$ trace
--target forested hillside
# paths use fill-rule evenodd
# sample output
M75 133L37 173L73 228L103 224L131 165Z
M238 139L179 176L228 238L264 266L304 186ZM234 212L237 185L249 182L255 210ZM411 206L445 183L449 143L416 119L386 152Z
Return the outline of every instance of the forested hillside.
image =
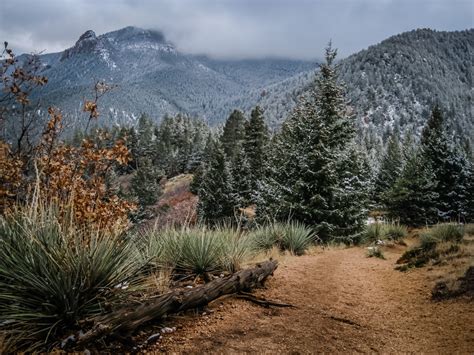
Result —
M356 114L358 127L364 134L375 135L386 139L391 131L398 127L401 131L413 129L419 134L428 117L432 106L437 102L444 108L451 127L458 134L472 137L474 132L472 89L472 54L474 50L474 30L450 32L442 32L426 29L420 29L394 36L340 61L340 79L345 83L349 102ZM253 98L263 107L270 122L281 122L295 105L299 94L304 91L311 81L312 73L303 73L281 83L268 87L265 97L253 92Z
M128 27L99 36L91 31L84 33L74 46L61 53L41 55L40 59L43 63L42 74L49 78L49 83L42 90L41 99L44 104L55 102L73 122L79 114L83 97L90 91L93 81L101 79L117 86L102 100L103 114L108 117L105 122L135 124L141 113L145 113L157 123L167 114L183 113L198 116L213 125L222 123L235 108L248 112L257 104L264 110L267 124L273 129L278 128L295 107L299 97L308 87L318 66L318 60L311 62L280 59L232 60L212 59L205 56L194 56L181 53L158 32ZM421 29L394 36L340 61L340 78L346 85L348 100L356 115L356 124L361 136L368 136L372 142L381 137L385 142L392 129L415 130L418 136L434 102L443 107L452 130L468 137L473 134L472 107L472 53L474 49L474 30L443 32Z

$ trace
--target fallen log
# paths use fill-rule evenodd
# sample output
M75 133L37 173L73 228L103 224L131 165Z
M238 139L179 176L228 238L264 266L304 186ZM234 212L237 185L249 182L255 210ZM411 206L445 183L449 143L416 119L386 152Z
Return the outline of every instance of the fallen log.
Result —
M198 287L190 289L172 291L147 301L134 309L121 309L100 317L94 319L92 329L74 338L76 344L85 344L104 336L110 335L119 336L125 336L130 335L140 326L150 321L162 318L163 316L205 306L212 301L224 295L235 294L241 292L246 292L263 285L268 276L272 275L278 264L276 260L271 260L258 264L252 268L242 270L226 277L217 279Z

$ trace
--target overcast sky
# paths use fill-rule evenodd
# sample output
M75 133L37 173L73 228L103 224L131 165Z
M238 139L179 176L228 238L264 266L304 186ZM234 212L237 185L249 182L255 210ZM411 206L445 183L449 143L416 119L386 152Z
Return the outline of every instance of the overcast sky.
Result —
M91 29L100 34L130 25L161 30L180 50L190 53L200 53L222 57L253 57L274 56L309 59L319 57L325 44L331 39L343 57L395 34L417 28L431 28L439 30L460 30L473 27L474 0L245 0L47 0L0 0L0 41L6 40L17 53L35 51L56 52L71 46L84 31Z

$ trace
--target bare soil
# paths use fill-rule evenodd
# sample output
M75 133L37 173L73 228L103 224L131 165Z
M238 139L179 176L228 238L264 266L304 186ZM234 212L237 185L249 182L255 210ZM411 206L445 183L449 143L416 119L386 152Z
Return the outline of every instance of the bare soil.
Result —
M461 298L439 302L431 301L431 290L437 276L433 268L414 269L404 273L394 270L395 262L405 248L398 246L384 251L386 259L367 258L364 248L339 248L314 251L310 255L283 258L274 276L268 280L265 288L255 293L268 299L294 304L297 308L264 308L247 301L230 297L213 302L203 313L189 314L168 319L166 325L178 328L175 332L163 335L162 339L148 346L146 352L195 353L322 353L372 352L389 353L474 353L474 304L471 299Z

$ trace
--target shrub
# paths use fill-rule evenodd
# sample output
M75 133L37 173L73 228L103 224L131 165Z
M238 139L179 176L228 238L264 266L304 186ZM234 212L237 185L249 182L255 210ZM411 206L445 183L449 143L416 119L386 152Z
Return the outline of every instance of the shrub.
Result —
M38 349L62 336L61 332L65 329L75 329L79 320L102 313L106 307L113 307L125 301L140 280L138 275L142 265L137 257L136 251L130 243L125 243L118 234L106 234L76 229L73 223L66 225L59 223L54 208L40 211L19 212L12 216L0 219L0 323L9 323L4 329L8 342L18 349L31 350Z
M249 236L243 235L239 229L225 225L217 226L212 229L202 225L178 228L170 227L159 230L151 230L141 235L138 239L138 244L142 259L152 268L171 268L178 272L190 273L198 275L206 275L207 273L227 271L233 272L239 269L242 263L253 255L254 247L253 241Z
M278 242L280 234L279 234L277 224L267 224L257 227L249 233L249 237L251 238L254 244L256 249L266 251L271 250Z
M282 251L287 250L296 255L302 255L316 238L314 231L300 222L292 221L285 224L276 222L261 226L259 226L249 234L251 240L252 239L256 249L266 251L272 249L275 245Z
M362 238L362 243L373 243L379 240L389 239L394 240L399 240L407 236L408 232L406 226L395 223L374 223L366 226L366 228Z
M394 223L388 223L390 224L385 224L383 227L383 236L392 240L399 240L407 236L408 232L407 228L406 226Z
M382 251L379 247L369 247L367 250L367 257L375 257L386 260L385 259L385 257Z
M448 241L459 242L463 239L464 235L464 226L457 224L445 223L447 224L439 224L433 227L430 231L433 237L440 241Z
M440 241L439 239L429 232L425 232L420 235L420 247L421 249L426 251L434 249Z
M240 269L243 262L251 258L255 253L256 249L252 239L248 234L243 234L239 229L231 228L226 226L215 227L214 233L218 233L223 242L223 254L221 258L221 266L225 271L234 272Z
M282 250L287 250L296 255L302 255L308 248L313 242L315 237L314 231L310 228L299 222L295 221L284 225L284 232L281 238L280 242L280 246Z
M381 240L383 237L383 227L382 223L373 223L366 226L365 233L363 234L362 241L364 243L370 243L378 241L376 240Z

